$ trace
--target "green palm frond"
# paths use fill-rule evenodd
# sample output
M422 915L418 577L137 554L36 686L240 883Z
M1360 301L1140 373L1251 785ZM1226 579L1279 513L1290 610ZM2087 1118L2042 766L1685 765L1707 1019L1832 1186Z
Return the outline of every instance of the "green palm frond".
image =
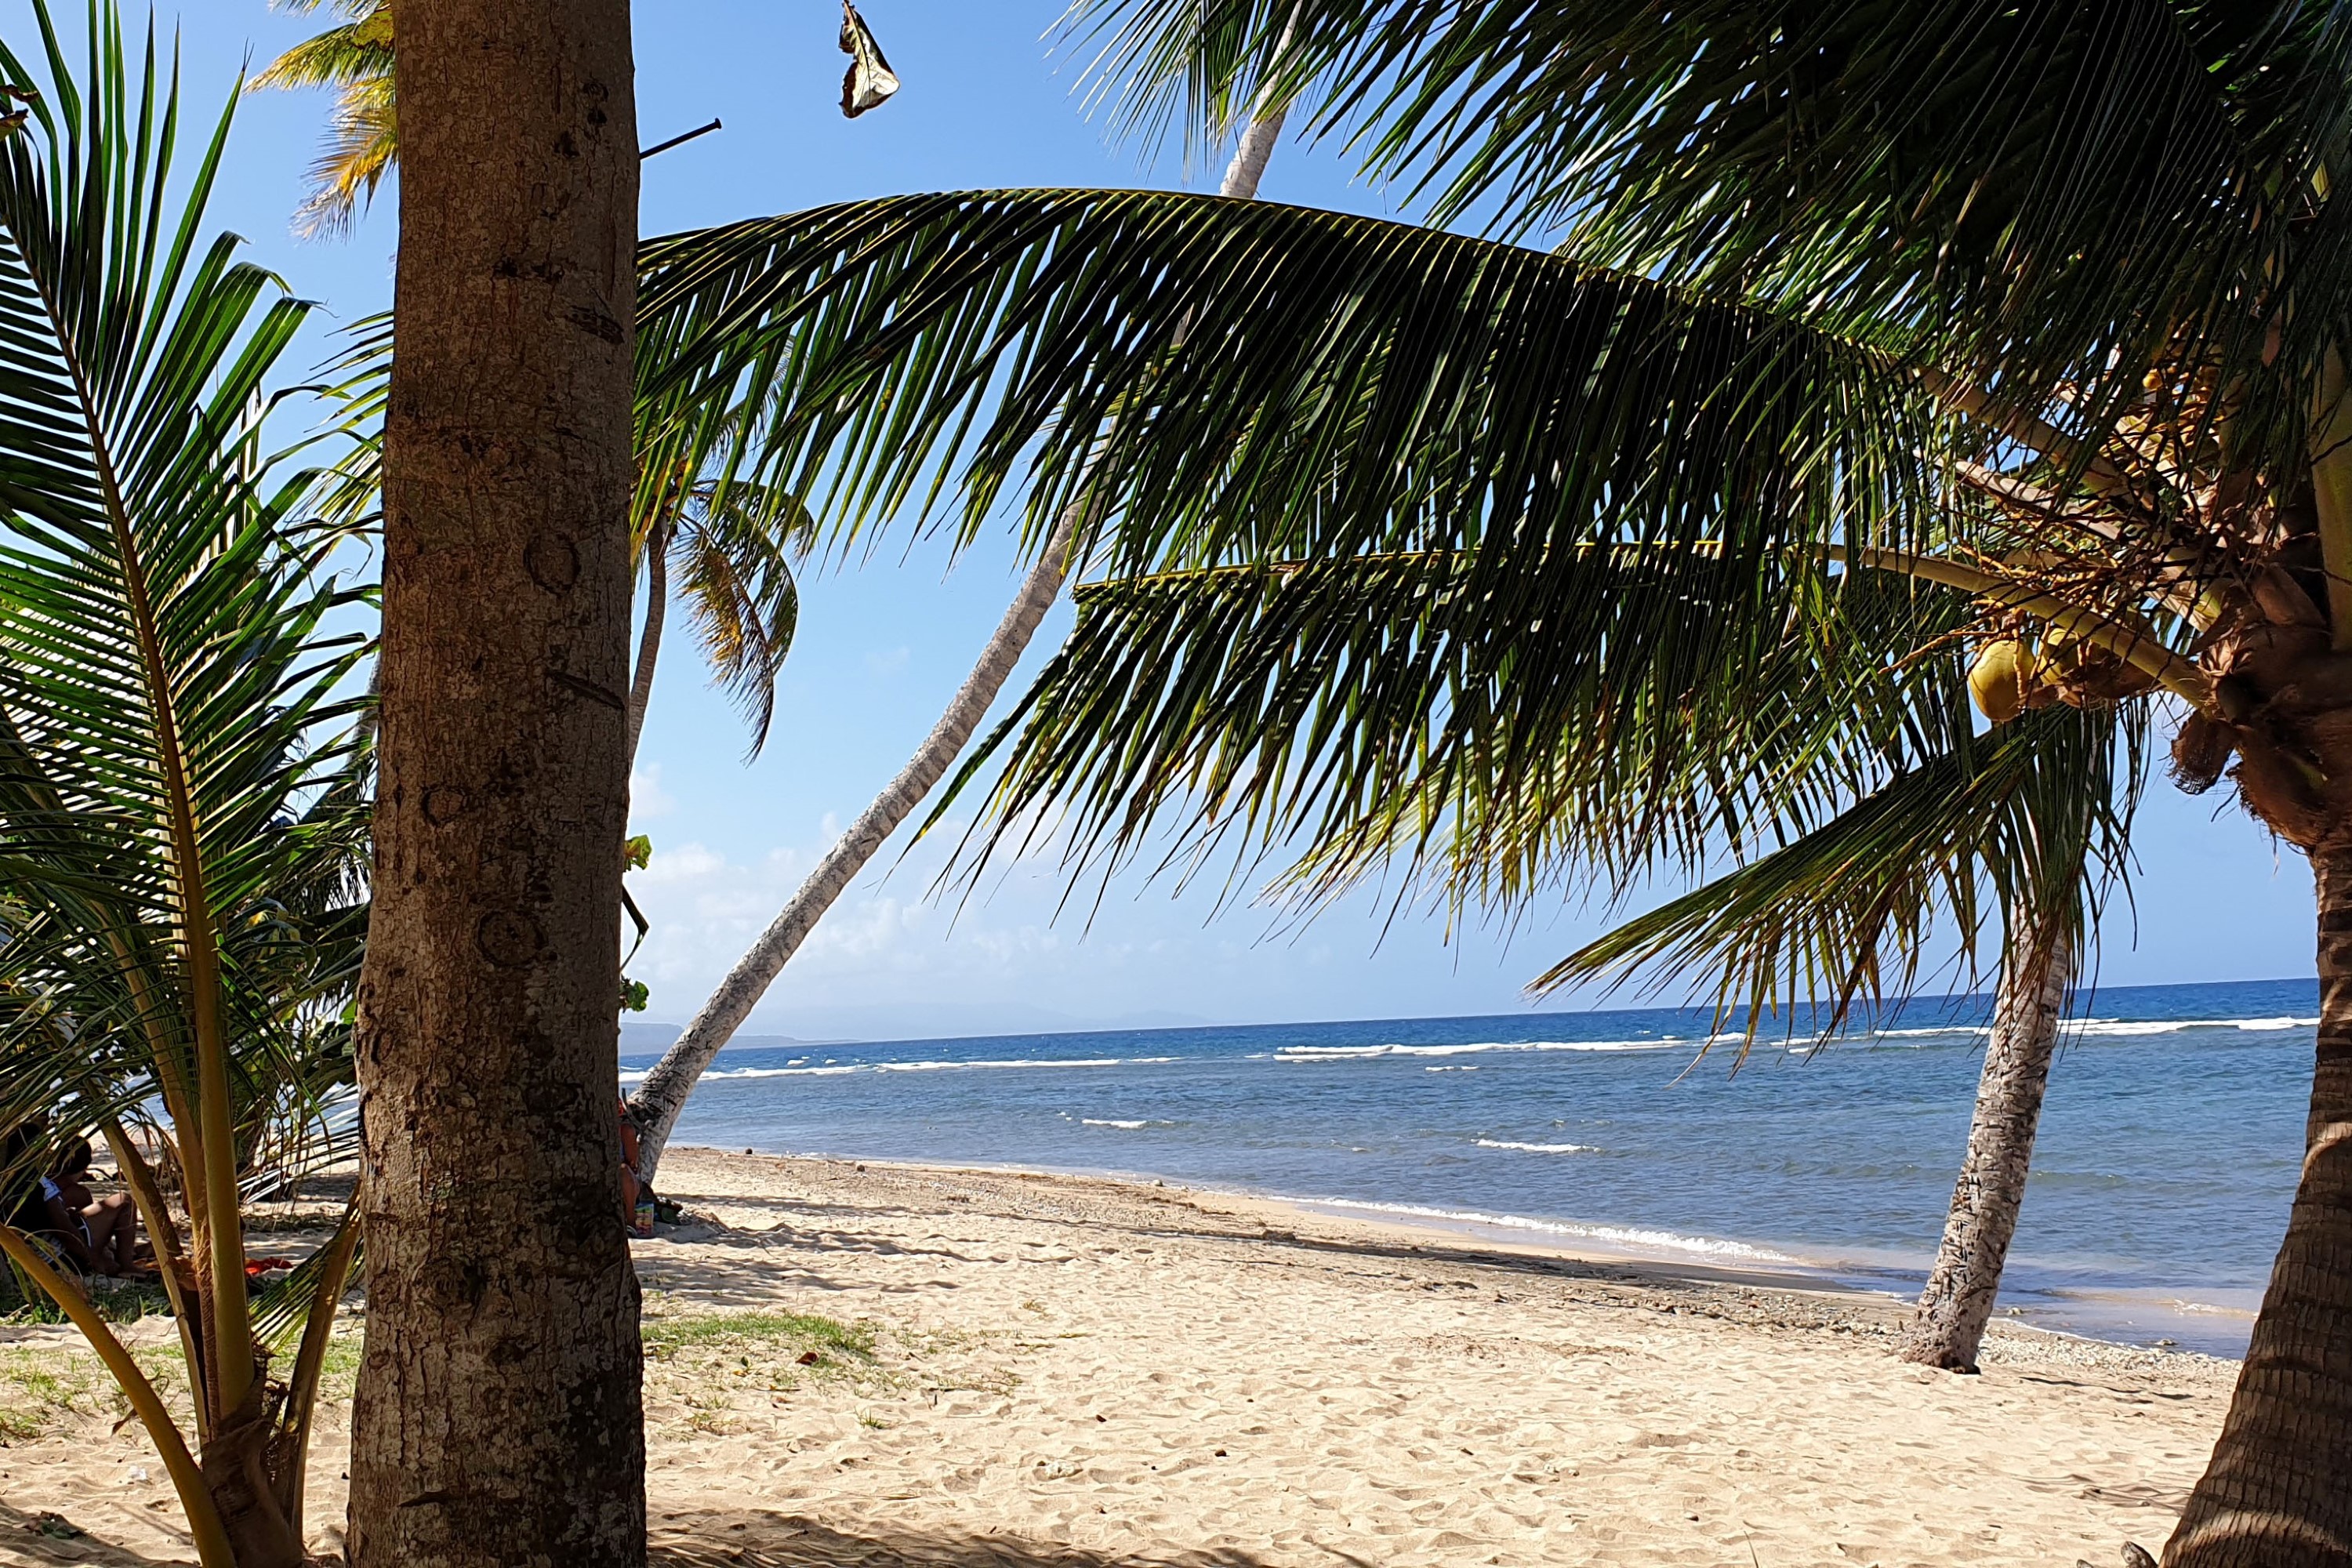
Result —
M1566 859L1598 868L1622 887L1662 869L1699 870L1722 846L1816 821L1908 760L1966 742L1966 716L1907 700L1916 672L1889 670L1885 649L1929 643L1965 617L1965 601L1868 574L1832 574L1801 554L1727 584L1719 544L1587 546L1526 559L1506 594L1473 552L1412 552L1190 571L1081 586L1073 636L956 783L959 790L1003 754L983 850L1015 824L1064 836L1071 856L1118 861L1150 841L1190 858L1229 840L1244 860L1284 847L1302 857L1292 887L1327 898L1396 856L1435 871L1456 897L1505 905L1528 897Z
M329 412L325 428L346 447L319 491L315 504L320 520L356 532L373 532L380 524L383 420L388 403L394 332L391 310L364 315L340 333L345 344L320 367L320 378L313 388Z
M812 542L814 522L792 497L754 483L723 484L713 479L694 486L670 531L669 549L676 562L674 583L717 684L736 702L751 731L751 751L755 755L765 742L773 715L775 685L797 627L800 597L791 563Z
M2172 352L2249 384L2237 441L2292 442L2326 343L2343 331L2334 311L2284 305L2345 296L2344 216L2324 203L2325 159L2352 128L2352 26L2333 0L2218 5L2194 0L1937 0L1827 6L1716 0L1666 11L1628 0L1506 6L1433 0L1094 0L1076 25L1098 41L1097 89L1125 94L1129 115L1217 124L1260 90L1309 99L1308 132L1350 139L1373 174L1401 181L1443 220L1477 212L1512 230L1567 224L1580 255L1790 305L1853 331L1900 324L2021 406L2042 407L2063 392L2070 425L2100 431L2134 395L2150 358Z
M315 237L344 234L362 206L369 205L398 159L391 6L386 0L335 0L335 9L352 18L288 49L249 82L248 90L332 88L338 90L326 145L310 168L311 192L295 216L298 232ZM318 0L291 7L314 10Z
M346 233L361 209L369 205L398 159L397 124L392 80L386 77L355 82L342 89L331 117L326 144L310 170L312 190L296 214L297 231L310 237L332 237Z
M369 744L353 677L368 644L337 624L367 596L327 570L341 530L310 521L320 476L265 445L276 367L310 309L204 226L230 121L226 107L191 167L179 167L176 68L158 64L152 32L141 70L126 62L116 16L94 15L86 82L77 82L43 11L47 84L26 132L0 141L0 858L11 867L0 962L0 1047L16 1070L0 1080L0 1132L47 1112L74 1131L157 1115L195 1231L191 1374L203 1433L242 1408L257 1376L238 1211L239 1167L332 1080L334 1044L358 960ZM208 1487L175 1458L176 1433L155 1430L207 1563L225 1560ZM274 1435L263 1462L273 1485L299 1487ZM162 1251L173 1247L171 1215L148 1213ZM24 63L0 47L7 81L37 79Z
M1118 574L1183 564L1478 544L1533 552L1595 539L1720 539L1728 563L1747 563L1767 542L1912 539L1934 509L1916 454L1954 438L1916 382L1874 351L1784 318L1530 250L1343 215L1162 192L1030 191L888 198L656 240L646 247L640 303L640 382L654 437L730 410L746 475L803 497L826 528L851 533L902 509L934 518L953 487L957 528L968 537L1017 484L1031 540L1086 491Z
M335 8L354 19L309 38L284 52L248 83L247 90L341 86L389 78L392 67L391 12L384 0L340 0Z
M1016 192L886 199L655 242L646 248L642 376L651 429L719 431L743 454L743 476L802 492L836 541L905 506L971 534L1017 484L1030 529L1084 497L1109 580L1081 590L1074 638L959 783L1005 759L976 844L983 858L1011 832L1066 834L1071 855L1116 864L1154 844L1175 864L1230 845L1243 864L1276 850L1296 859L1291 887L1324 897L1400 853L1460 899L1509 906L1575 865L1597 869L1612 897L1664 869L1693 874L1770 839L1801 837L1932 759L1968 754L1969 714L1950 702L1952 647L1985 613L1967 594L1836 566L1874 539L1971 582L2014 543L2016 527L1957 485L1955 458L2000 446L1942 403L1896 331L1856 336L1792 314L1505 244L1335 215L1155 193Z
M1163 870L1231 842L1244 864L1270 852L1296 857L1276 886L1315 905L1402 862L1403 897L1420 886L1458 908L1516 909L1549 888L1613 904L1655 879L1737 868L1570 956L1536 982L1546 989L1642 969L1719 977L1716 1003L1755 1026L1776 1011L1814 1001L1834 1029L1853 1005L1911 993L1940 915L1960 968L1971 966L1986 889L1999 910L2029 908L2084 938L2105 890L2119 879L2146 743L2137 710L2053 708L1987 736L1975 731L1961 649L1943 640L1974 616L1965 597L1872 574L1830 574L1806 565L1777 623L1748 620L1743 605L1707 598L1696 552L1632 546L1586 550L1547 586L1545 616L1520 623L1475 593L1465 557L1408 554L1190 571L1082 586L1073 637L957 781L958 790L1002 762L969 867L1049 835L1077 862L1158 851Z
M1956 962L1972 977L1972 934L1994 924L1977 905L1985 890L2004 921L2019 910L2034 910L2036 929L2057 929L2077 952L2092 945L2103 901L2128 875L2128 827L2141 788L2140 711L2055 707L2033 713L1987 737L1957 731L1951 749L1914 761L1843 811L1718 878L1622 924L1563 959L1533 983L1538 990L1601 982L1620 985L1646 972L1655 991L1709 975L1720 1015L1746 1018L1750 1037L1769 1016L1815 1003L1811 1026L1825 1037L1841 1030L1853 1008L1873 1009L1919 989L1937 914L1948 916Z

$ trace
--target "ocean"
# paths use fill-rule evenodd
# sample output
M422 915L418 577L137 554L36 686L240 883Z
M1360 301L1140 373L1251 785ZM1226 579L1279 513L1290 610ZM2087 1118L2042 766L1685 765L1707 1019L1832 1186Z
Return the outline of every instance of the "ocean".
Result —
M1896 1295L1916 1294L1933 1255L1963 1149L1989 1005L1970 998L1921 1004L1821 1047L1770 1031L1736 1068L1737 1040L1707 1040L1708 1012L1669 1008L825 1045L743 1045L725 1051L688 1103L677 1142L782 1152L1127 1175L1300 1201L1330 1212L1423 1224L1469 1235L1643 1258L1793 1273ZM2317 1003L2314 980L2103 989L2084 997L2057 1060L2000 1310L2027 1325L2125 1342L2241 1354L2284 1223L2299 1165ZM633 1052L623 1057L625 1084L655 1058Z

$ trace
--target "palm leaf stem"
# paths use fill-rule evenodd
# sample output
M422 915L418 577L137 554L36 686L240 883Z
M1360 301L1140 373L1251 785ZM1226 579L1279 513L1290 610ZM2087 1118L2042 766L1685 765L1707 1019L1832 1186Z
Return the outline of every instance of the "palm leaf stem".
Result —
M0 1226L0 1253L34 1280L85 1336L139 1416L172 1479L195 1542L203 1568L236 1568L235 1555L205 1479L155 1388L133 1358L83 1295L53 1269L43 1257L12 1226Z
M289 1458L280 1480L280 1504L295 1540L302 1540L301 1516L306 1484L309 1438L331 1328L362 1239L362 1228L359 1221L359 1194L356 1185L337 1231L330 1242L298 1353L289 1374L283 1429L289 1435Z
M2044 458L2080 476L2081 482L2101 497L2129 496L2132 481L2105 454L2071 436L2039 416L1991 397L1980 389L1931 366L1919 372L1922 384L1937 401L2036 451Z
M2143 631L2052 594L1940 556L1861 547L1827 546L1822 551L1826 559L1949 585L2005 608L2040 618L2067 637L2102 648L2140 670L2202 710L2213 707L2213 682L2196 664L2161 647Z
M1998 501L2035 513L2051 521L2083 530L2110 542L2120 541L2125 531L2116 522L2099 517L2087 509L2069 505L2065 498L2041 486L1971 460L1963 459L1951 464L1954 476L1965 486Z
M2352 651L2352 386L2347 386L2343 355L2331 347L2324 363L2318 408L2313 422L2311 473L2326 585L2333 648L2337 652Z
M201 1368L203 1331L196 1305L183 1289L180 1271L184 1262L177 1225L152 1169L131 1142L119 1120L109 1120L102 1131L116 1165L137 1206L154 1251L163 1290L173 1312L186 1366ZM194 1400L199 1446L210 1436L211 1422L206 1400Z
M106 514L117 552L151 714L166 808L170 871L176 898L196 1055L196 1119L202 1133L202 1166L189 1171L192 1189L200 1181L210 1201L236 1193L236 1167L229 1070L220 1014L216 935L204 882L203 856L174 700L139 539L132 525L105 422L74 343L73 331L41 278L42 296L82 410ZM215 1350L207 1373L218 1383L216 1411L223 1415L242 1405L255 1380L240 1227L214 1222L222 1205L208 1201L201 1235L208 1255L215 1308ZM235 1212L234 1195L224 1205Z

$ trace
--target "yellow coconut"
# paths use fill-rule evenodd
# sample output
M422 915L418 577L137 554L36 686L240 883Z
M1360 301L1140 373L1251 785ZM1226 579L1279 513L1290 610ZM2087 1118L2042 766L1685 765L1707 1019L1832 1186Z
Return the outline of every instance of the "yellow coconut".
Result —
M2037 683L2037 661L2033 650L2017 639L2000 639L1983 646L1969 669L1969 683L1976 706L1992 724L1998 725L2011 721L2025 710L2029 694Z

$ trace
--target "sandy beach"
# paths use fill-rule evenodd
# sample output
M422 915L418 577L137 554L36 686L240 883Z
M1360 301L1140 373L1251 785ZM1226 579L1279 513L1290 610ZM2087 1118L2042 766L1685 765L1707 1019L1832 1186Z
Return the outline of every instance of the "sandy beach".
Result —
M2159 1545L2219 1427L2235 1363L2065 1340L1997 1323L1982 1376L1956 1377L1903 1365L1891 1353L1898 1305L1769 1276L1592 1258L1299 1211L1270 1202L1104 1180L734 1155L679 1149L661 1173L691 1221L636 1247L647 1309L649 1484L657 1561L677 1564L2011 1564L2113 1563L2125 1539ZM68 1330L0 1328L0 1564L135 1564L193 1560L159 1464ZM314 1537L331 1549L342 1506L349 1367L313 1460ZM131 1331L161 1352L171 1327L151 1320Z

